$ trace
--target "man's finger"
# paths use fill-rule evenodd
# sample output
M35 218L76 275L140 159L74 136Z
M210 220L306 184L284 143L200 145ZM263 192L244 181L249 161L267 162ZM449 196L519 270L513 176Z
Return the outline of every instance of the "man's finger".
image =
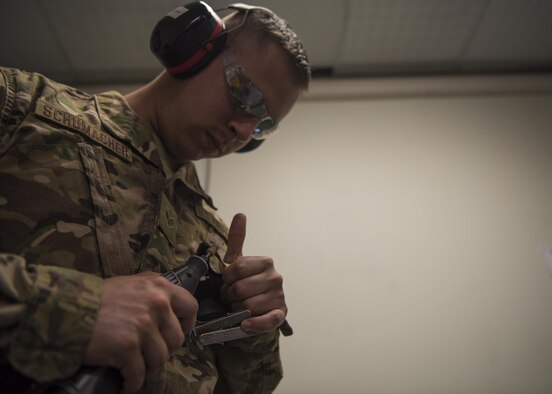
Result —
M280 326L284 322L285 318L285 313L280 309L275 309L263 315L254 317L244 320L241 324L241 328L246 331L255 332L269 332Z
M146 368L144 360L139 352L136 354L130 355L126 361L124 366L119 369L124 381L123 384L123 393L126 394L130 393L134 393L140 389L144 383L145 379Z
M246 234L246 217L243 213L239 213L234 216L229 230L228 239L228 248L224 260L225 263L231 263L244 254L242 252Z

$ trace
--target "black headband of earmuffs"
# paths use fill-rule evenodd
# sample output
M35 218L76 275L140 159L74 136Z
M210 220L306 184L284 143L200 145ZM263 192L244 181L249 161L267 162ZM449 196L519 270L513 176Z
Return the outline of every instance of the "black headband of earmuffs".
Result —
M163 17L155 26L151 35L150 44L150 49L171 75L177 78L188 78L198 73L220 54L225 47L227 32L223 21L213 10L209 5L202 1L196 1L176 8ZM228 5L228 9L234 9L244 13L254 9L265 9L263 8L240 3ZM238 153L252 151L262 144L263 140L253 140L237 151Z

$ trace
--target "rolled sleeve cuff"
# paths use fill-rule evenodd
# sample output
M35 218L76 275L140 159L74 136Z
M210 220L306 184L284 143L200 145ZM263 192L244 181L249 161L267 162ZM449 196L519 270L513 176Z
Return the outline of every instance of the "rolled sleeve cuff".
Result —
M32 293L29 298L27 312L18 327L8 355L11 365L23 374L39 382L45 382L67 377L75 373L82 363L88 342L92 334L100 305L103 282L101 278L73 270L50 266L36 266Z

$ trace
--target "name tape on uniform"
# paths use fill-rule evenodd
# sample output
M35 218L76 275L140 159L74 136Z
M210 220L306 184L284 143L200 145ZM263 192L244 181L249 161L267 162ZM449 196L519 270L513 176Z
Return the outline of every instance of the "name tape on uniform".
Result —
M45 118L57 124L78 132L95 141L102 145L120 157L130 162L132 161L132 154L128 147L107 133L93 126L77 116L46 102L42 100L38 100L37 104L36 113L39 117Z

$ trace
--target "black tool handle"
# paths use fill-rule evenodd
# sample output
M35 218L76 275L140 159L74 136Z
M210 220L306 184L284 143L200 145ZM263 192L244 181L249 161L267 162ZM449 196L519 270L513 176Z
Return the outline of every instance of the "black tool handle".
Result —
M200 278L208 273L209 267L204 258L193 254L188 260L186 264L164 274L162 275L173 283L188 290L192 295L196 291Z

